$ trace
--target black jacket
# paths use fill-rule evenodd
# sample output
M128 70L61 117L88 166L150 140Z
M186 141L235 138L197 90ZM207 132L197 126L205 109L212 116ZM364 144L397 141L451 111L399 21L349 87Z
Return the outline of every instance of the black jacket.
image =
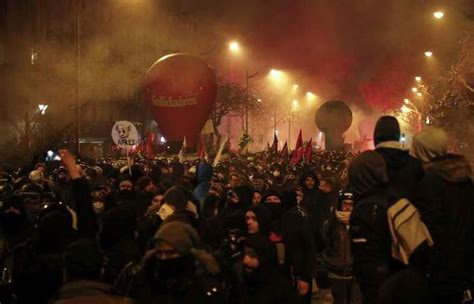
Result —
M434 253L430 268L430 276L436 291L440 294L449 294L461 292L472 283L474 259L474 222L474 188L469 176L471 172L470 166L464 157L455 155L448 155L442 158L437 159L426 165L426 172L425 176L418 186L416 200L413 202L419 210L423 220L432 235L434 243Z
M409 155L408 151L402 150L399 148L392 148L383 146L385 147L379 147L375 150L383 157L386 164L390 184L393 192L400 198L404 197L404 198L412 199L417 183L420 181L424 174L422 166L419 160L416 159Z
M285 246L286 256L287 263L292 267L296 278L307 282L311 282L316 250L312 236L310 223L308 215L301 207L297 206L287 211L282 218L282 235Z

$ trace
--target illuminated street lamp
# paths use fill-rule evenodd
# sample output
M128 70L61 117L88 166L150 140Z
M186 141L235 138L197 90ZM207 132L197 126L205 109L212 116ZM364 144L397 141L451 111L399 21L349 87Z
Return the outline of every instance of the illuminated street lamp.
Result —
M241 49L239 43L237 41L233 41L229 43L229 49L232 53L237 54L239 53Z
M433 14L433 16L437 19L442 19L444 16L444 12L440 11L435 11Z
M412 92L416 93L418 90L418 88L414 87L410 90L412 90Z
M433 56L433 52L431 51L425 51L424 55L429 58Z
M39 104L38 107L40 111L41 116L42 115L45 115L46 111L48 107L48 105L43 104Z
M419 76L416 76L415 79L418 83L419 82L423 79Z

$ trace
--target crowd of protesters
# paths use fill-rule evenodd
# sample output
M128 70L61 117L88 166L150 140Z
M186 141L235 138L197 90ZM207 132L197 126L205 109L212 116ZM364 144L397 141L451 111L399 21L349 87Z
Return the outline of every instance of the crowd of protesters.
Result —
M335 303L463 303L473 285L474 255L474 193L470 165L463 156L448 154L448 139L445 131L429 126L414 137L410 152L400 145L400 127L395 117L385 116L379 119L374 132L375 150L355 154L339 152L316 151L311 158L293 166L285 159L267 152L232 157L214 166L203 160L179 162L178 157L136 161L132 165L120 160L79 160L67 150L60 150L61 162L40 163L26 173L19 171L4 171L0 177L0 223L1 303L260 303L311 303L315 288L330 289ZM393 207L406 203L391 217ZM405 215L411 210L401 222L396 216Z

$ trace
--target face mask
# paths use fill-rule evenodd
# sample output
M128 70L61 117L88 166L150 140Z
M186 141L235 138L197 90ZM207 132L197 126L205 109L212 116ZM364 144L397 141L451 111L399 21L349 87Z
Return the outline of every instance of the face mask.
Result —
M165 220L166 218L174 213L174 209L166 203L162 205L157 213L162 220Z
M266 207L271 211L272 215L272 219L277 220L281 219L281 217L283 214L283 207L282 209L281 203L264 203L265 207Z
M133 200L134 198L134 193L130 190L120 190L119 193L120 198L122 199L129 200Z

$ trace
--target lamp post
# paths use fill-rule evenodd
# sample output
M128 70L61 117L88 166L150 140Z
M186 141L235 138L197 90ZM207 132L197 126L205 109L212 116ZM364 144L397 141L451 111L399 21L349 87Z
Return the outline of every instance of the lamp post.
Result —
M75 114L74 112L75 120L75 149L76 155L80 155L80 99L79 94L80 94L79 90L80 68L80 12L81 0L76 0L76 68L76 77L75 82L76 80L75 93Z

